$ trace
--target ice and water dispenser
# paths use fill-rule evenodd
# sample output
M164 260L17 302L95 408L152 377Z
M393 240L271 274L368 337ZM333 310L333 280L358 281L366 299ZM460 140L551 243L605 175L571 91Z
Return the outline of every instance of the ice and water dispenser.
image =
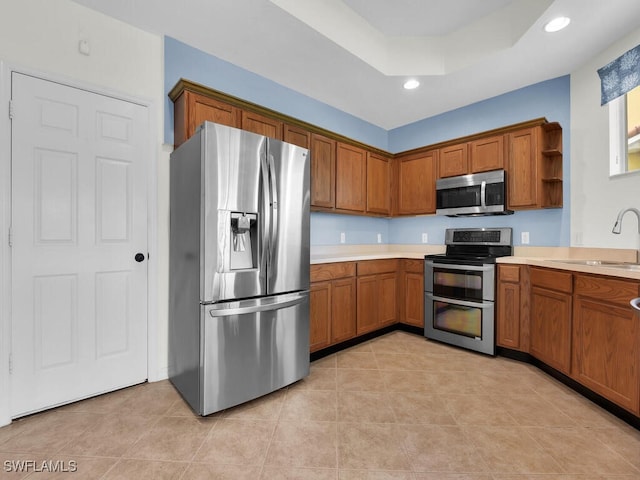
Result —
M230 216L231 241L230 256L230 270L252 269L258 267L257 259L258 253L258 216L256 213L236 212L232 212Z

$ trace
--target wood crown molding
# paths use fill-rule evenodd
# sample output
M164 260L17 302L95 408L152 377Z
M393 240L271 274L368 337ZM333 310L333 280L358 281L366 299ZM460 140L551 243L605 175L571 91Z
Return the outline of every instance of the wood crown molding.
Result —
M386 157L395 158L402 156L424 153L451 145L467 142L482 138L505 134L513 131L536 127L548 123L547 119L543 117L482 132L412 149L394 154L376 147L371 146L317 126L259 105L206 86L186 79L181 78L171 90L168 95L173 102L185 91L189 91L230 104L239 108L277 119L287 124L299 127L313 133L321 135L343 143L349 144Z

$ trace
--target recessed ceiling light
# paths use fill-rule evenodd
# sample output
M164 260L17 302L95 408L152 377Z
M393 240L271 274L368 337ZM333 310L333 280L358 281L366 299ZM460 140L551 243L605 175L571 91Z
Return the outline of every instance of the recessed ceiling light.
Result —
M563 29L568 26L571 21L569 17L560 16L551 20L545 24L544 29L546 32L551 33L559 31Z
M410 79L405 82L403 86L404 86L405 89L409 90L417 88L420 84L420 82L414 79Z

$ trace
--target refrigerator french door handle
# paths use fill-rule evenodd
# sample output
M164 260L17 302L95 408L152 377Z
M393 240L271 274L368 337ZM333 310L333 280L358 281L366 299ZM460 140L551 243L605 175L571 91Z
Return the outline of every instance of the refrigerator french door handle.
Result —
M272 205L271 212L271 223L270 242L269 246L270 250L270 258L273 258L275 254L275 246L278 229L278 189L275 168L275 163L273 155L269 153L268 158L268 167L270 178L270 188Z
M278 301L267 303L257 303L246 306L241 306L230 308L216 308L216 306L209 306L209 315L212 317L222 317L236 315L243 315L252 313L276 310L297 305L303 302L308 294L302 293L297 293L295 294L287 295Z
M263 217L262 246L264 252L271 251L269 244L271 233L271 210L270 206L271 198L271 190L269 180L269 165L264 155L261 161L261 171L263 191L263 208L261 209ZM267 263L265 254L261 254L260 268L264 273Z

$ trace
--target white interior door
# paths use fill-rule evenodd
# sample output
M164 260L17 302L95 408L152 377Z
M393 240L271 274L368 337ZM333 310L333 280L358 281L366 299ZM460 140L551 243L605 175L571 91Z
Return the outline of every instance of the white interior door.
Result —
M144 381L147 377L147 223L146 164L148 157L148 109L140 105L14 72L12 78L12 337L11 414L15 417Z

